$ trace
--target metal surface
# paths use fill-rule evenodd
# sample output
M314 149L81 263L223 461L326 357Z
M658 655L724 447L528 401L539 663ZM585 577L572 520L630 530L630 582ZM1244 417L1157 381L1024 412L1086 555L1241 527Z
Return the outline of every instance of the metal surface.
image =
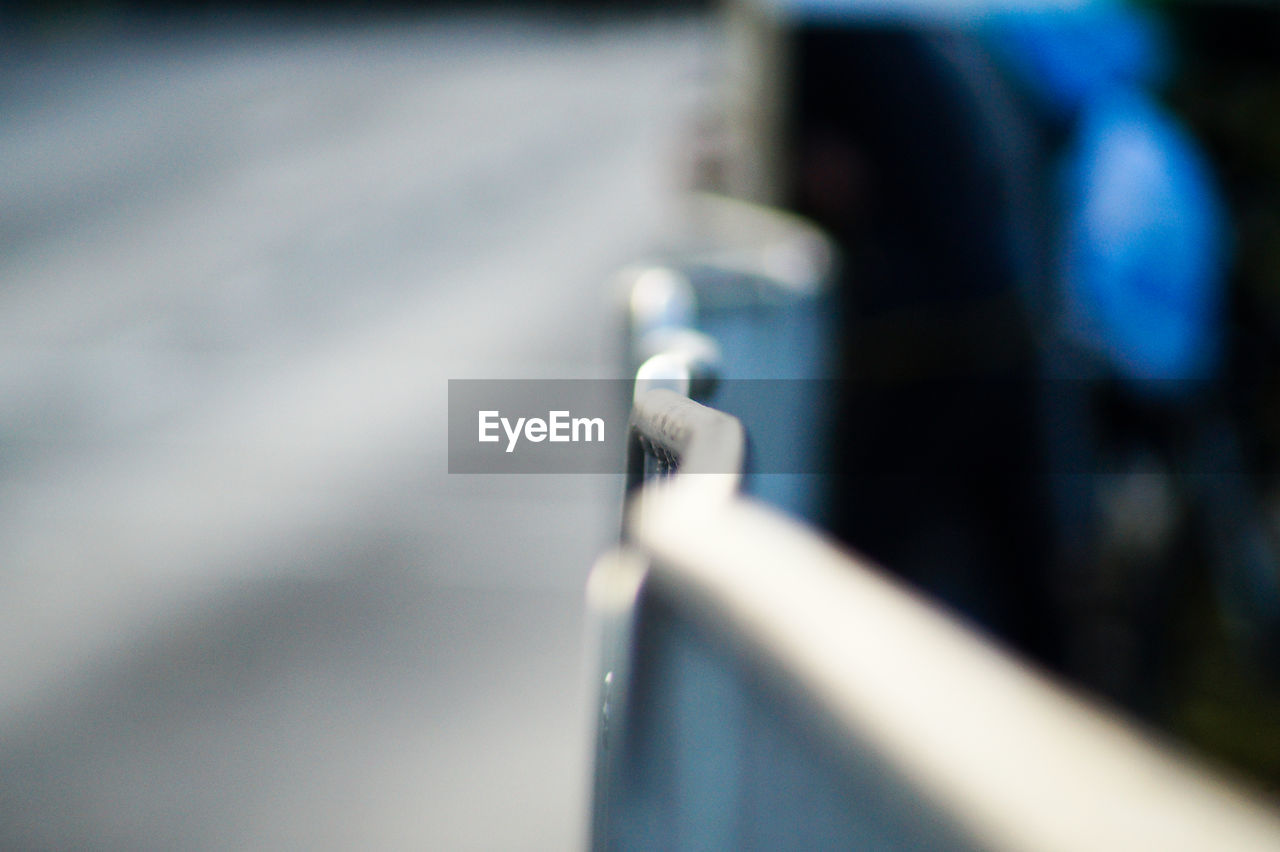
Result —
M640 394L632 411L627 457L627 490L630 495L646 483L646 460L657 460L663 475L675 474L696 480L692 484L705 494L729 495L735 492L741 479L746 451L745 436L740 422L724 413L702 405L665 388L656 388Z
M955 848L1065 852L1108 850L1267 850L1280 847L1280 821L1271 806L1095 705L1072 695L918 597L794 523L743 499L710 500L678 478L667 488L646 488L634 504L628 548L600 562L592 587L603 590L625 579L631 608L626 618L614 608L611 622L631 633L610 639L615 671L633 673L629 683L614 682L603 804L597 802L596 848L768 848L780 837L790 846L892 849Z
M627 366L637 373L637 398L645 388L663 387L719 409L740 420L776 471L824 470L824 437L830 426L830 401L817 392L819 383L804 380L827 378L837 347L833 336L831 291L839 262L830 237L804 218L748 202L702 193L686 198L682 207L681 236L659 263L636 267L622 274L628 293ZM820 476L742 471L741 488L794 515L813 518L820 510ZM753 380L778 380L771 392Z

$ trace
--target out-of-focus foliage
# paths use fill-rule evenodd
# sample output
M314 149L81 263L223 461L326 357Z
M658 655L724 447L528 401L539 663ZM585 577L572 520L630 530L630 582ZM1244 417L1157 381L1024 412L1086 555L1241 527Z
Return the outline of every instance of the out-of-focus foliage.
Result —
M1257 428L1250 430L1261 442L1269 477L1280 470L1280 395L1273 393L1280 376L1280 112L1280 7L1261 4L1173 4L1166 7L1179 44L1180 68L1167 95L1210 153L1234 216L1233 312L1234 372L1243 416L1253 420Z
M1264 3L1160 3L1176 40L1178 65L1165 96L1196 134L1213 161L1217 179L1232 212L1233 236L1231 267L1227 399L1251 458L1259 463L1254 477L1273 518L1280 509L1280 110L1280 6ZM1203 608L1188 605L1184 611L1185 661L1173 724L1178 733L1273 785L1280 776L1280 693L1274 676L1244 664L1223 639L1224 627ZM1209 593L1202 588L1186 597L1191 602Z

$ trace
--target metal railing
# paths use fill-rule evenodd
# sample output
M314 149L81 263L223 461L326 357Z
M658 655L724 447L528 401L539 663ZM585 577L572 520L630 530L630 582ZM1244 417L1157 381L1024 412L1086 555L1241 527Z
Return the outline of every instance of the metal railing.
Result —
M637 396L630 420L627 454L627 493L632 496L647 482L680 474L707 474L721 477L722 486L730 491L735 490L744 470L746 443L743 427L736 418L712 408L705 406L666 388L642 390Z
M599 559L589 583L589 603L597 634L597 728L590 843L594 849L843 848L1095 852L1099 850L1280 850L1280 819L1270 803L1138 728L1120 715L1072 694L966 625L793 520L740 495L748 439L740 421L670 388L689 390L688 374L637 386L627 443L627 507L621 546Z
M624 546L602 557L592 574L588 599L600 634L598 733L591 842L596 849L872 848L1084 852L1103 850L1280 850L1280 824L1273 803L1226 779L1113 712L1068 691L922 597L782 515L745 498L709 499L695 488L700 477L677 474L639 489Z

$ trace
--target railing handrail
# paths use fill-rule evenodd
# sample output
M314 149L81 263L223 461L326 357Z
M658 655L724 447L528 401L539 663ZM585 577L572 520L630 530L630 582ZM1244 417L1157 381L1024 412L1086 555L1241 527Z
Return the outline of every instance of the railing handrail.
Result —
M741 497L707 503L681 480L669 488L646 488L634 504L630 539L623 549L603 559L591 581L593 611L612 616L617 635L608 654L613 753L600 752L594 843L608 847L609 781L626 775L625 739L617 733L629 724L637 610L643 599L694 624L719 647L734 649L736 666L760 687L799 697L834 752L847 752L855 768L866 754L915 797L919 811L956 828L978 848L1018 852L1035 849L1075 852L1100 849L1257 850L1280 848L1280 821L1273 803L1220 776L1118 716L1066 690L879 571L777 513Z
M682 477L693 475L714 475L720 490L730 494L737 491L744 469L746 450L746 437L741 423L733 416L701 404L666 388L654 388L637 393L630 421L627 454L627 490L629 495L641 487L645 480L644 458L656 451L667 454L671 460L672 472Z

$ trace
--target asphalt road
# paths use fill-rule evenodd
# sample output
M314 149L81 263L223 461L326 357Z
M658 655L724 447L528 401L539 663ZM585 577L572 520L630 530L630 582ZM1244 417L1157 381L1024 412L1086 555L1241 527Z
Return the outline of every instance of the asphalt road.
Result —
M619 483L615 477L450 477L444 430L448 378L610 375L608 272L652 246L668 208L684 87L707 58L708 28L692 20L593 24L487 17L390 23L114 28L10 48L0 70L0 597L0 847L7 849L568 849L583 842L590 735L583 663L582 586L592 557L612 536Z

